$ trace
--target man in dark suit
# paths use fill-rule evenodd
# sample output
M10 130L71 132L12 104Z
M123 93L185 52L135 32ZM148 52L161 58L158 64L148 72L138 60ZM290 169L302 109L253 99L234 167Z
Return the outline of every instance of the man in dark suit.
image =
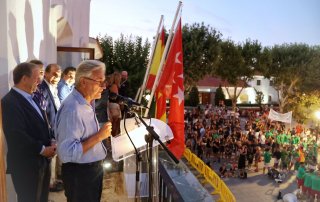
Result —
M50 174L50 160L56 153L56 145L51 146L50 135L48 125L44 117L46 113L32 100L32 95L40 81L40 69L37 65L29 63L21 63L15 67L13 74L14 86L3 98L1 102L2 106L3 128L8 147L7 160L7 173L11 175L12 179L18 198L18 202L48 202L48 193Z
M61 68L59 65L55 64L49 64L45 69L44 78L40 85L38 87L38 92L41 93L45 100L44 109L46 112L47 118L51 128L50 131L54 140L54 133L53 129L54 121L58 108L59 110L60 104L60 100L58 96L58 90L57 86L61 76ZM63 188L61 182L59 182L57 175L61 173L61 166L59 166L59 162L55 156L52 160L51 171L50 187L50 191L61 191Z
M61 68L59 65L55 64L49 64L46 68L45 70L44 79L38 87L40 91L43 95L46 101L46 106L45 110L47 114L50 125L53 126L56 113L60 106L60 101L58 97L58 93L57 86L61 76Z
M130 97L128 92L130 87L129 85L128 76L128 72L126 71L122 71L121 74L121 83L119 89L119 94L126 97Z

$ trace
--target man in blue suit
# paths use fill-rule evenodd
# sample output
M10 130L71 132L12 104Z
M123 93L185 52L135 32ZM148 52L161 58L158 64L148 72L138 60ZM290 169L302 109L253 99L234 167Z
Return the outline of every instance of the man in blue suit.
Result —
M54 121L58 108L59 109L60 105L60 101L58 97L58 91L57 86L61 76L61 68L59 65L55 64L49 64L45 69L44 78L40 85L38 87L38 92L41 93L45 103L42 102L44 101L39 101L39 103L43 103L43 107L46 112L46 115L51 128L52 139L54 139L54 133L53 129ZM63 189L62 185L57 178L57 174L61 173L59 167L60 169L59 162L56 158L56 157L52 159L51 172L50 187L50 191L60 191Z
M3 128L8 147L7 160L7 173L11 175L12 179L18 198L19 202L48 202L48 193L50 174L50 159L56 155L56 145L51 146L50 136L48 124L45 118L45 113L37 104L33 99L33 93L36 89L40 81L40 69L37 65L29 63L21 63L15 67L13 74L14 86L3 98L1 102L2 106Z

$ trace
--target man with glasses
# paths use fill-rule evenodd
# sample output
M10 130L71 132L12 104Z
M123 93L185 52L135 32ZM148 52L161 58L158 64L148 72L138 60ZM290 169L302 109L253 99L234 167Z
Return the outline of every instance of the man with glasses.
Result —
M55 134L57 139L58 147L57 153L62 163L62 177L64 184L65 192L68 202L99 202L101 197L102 189L103 172L102 163L106 156L106 149L103 144L102 141L110 136L112 127L110 121L100 127L95 114L94 105L95 99L100 99L102 91L106 88L105 79L105 65L101 62L93 60L87 60L80 63L77 68L75 78L75 87L69 96L63 102L57 114L55 124Z

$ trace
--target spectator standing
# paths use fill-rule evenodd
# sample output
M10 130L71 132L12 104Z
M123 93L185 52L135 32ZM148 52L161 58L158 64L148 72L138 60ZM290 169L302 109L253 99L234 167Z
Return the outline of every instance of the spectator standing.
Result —
M263 174L265 174L265 170L267 167L268 172L271 166L270 164L272 155L271 156L270 149L269 147L265 149L265 151L263 155L264 157L264 161Z
M279 147L277 147L276 149L275 147L275 152L273 153L274 161L274 168L277 169L278 168L281 157L281 152Z
M61 80L59 82L57 87L58 89L58 96L61 103L72 91L74 87L75 77L76 68L74 67L68 67L63 71Z
M112 136L116 136L116 135L120 134L120 127L121 115L121 111L119 103L119 99L117 95L119 95L119 89L121 80L121 76L119 72L115 72L111 75L110 79L110 83L109 92L110 93L109 98L109 107L110 116L109 118L112 124Z
M58 109L59 109L60 105L60 101L58 97L58 91L57 86L61 76L61 67L57 64L50 64L46 67L44 75L44 79L38 87L39 89L39 93L44 97L46 104L43 106L46 112L46 117L48 120L50 127L51 136L52 142L55 142L54 131L53 132L54 120ZM51 170L50 191L59 191L63 190L63 187L60 181L57 176L60 172L59 165L59 159L58 162L56 157L52 158ZM43 102L38 99L37 98L37 102L39 103Z
M128 76L128 72L126 71L122 71L121 74L121 81L119 89L119 94L126 97L129 97L128 90L130 89L129 85Z

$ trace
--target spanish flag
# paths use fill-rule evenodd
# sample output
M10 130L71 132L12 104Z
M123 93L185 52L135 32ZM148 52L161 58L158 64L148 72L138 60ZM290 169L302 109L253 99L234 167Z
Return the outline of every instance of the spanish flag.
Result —
M165 44L164 39L165 41L165 37L164 28L163 26L157 42L156 47L151 65L151 66L147 82L146 87L146 89L152 90L155 80L160 64L163 52L164 52Z

